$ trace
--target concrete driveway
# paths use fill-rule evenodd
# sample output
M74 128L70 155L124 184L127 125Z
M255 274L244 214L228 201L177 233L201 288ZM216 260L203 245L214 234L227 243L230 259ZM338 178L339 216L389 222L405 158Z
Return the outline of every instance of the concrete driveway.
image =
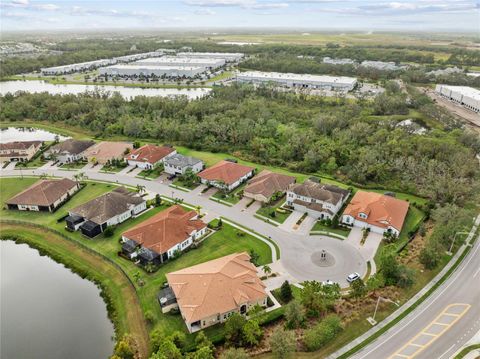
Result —
M304 215L304 213L297 211L292 211L292 212L288 218L286 219L284 223L278 227L288 232L292 232L295 231L294 226L295 226L297 221Z
M305 235L308 235L315 224L316 220L315 218L308 215L302 222L298 228L296 229L297 233Z
M134 177L138 175L139 173L143 171L143 169L139 168L131 169L131 168L124 174L127 176Z
M136 167L134 166L128 166L124 168L119 172L118 171L118 175L129 175L129 171L133 170Z
M262 203L258 201L254 201L249 207L244 210L245 212L250 214L253 215L261 208Z
M383 237L381 234L370 232L367 237L364 243L361 245L361 240L363 236L362 228L357 227L353 227L345 241L357 249L358 249L365 261L372 261L381 242Z

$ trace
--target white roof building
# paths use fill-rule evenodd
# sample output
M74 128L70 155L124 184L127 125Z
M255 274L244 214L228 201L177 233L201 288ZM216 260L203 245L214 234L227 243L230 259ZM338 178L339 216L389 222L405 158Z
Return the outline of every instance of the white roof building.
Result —
M244 56L244 54L242 53L233 53L211 52L180 52L176 54L181 57L185 57L206 58L218 58L225 59L227 63L228 62L233 62L241 60Z
M160 66L164 65L169 66L179 66L202 67L212 69L220 67L225 65L225 59L219 58L199 58L168 56L156 58L147 58L136 62L135 64L140 65L153 65Z
M335 65L345 65L349 64L352 65L356 64L356 61L352 59L346 58L339 59L327 57L324 57L323 59L323 63Z
M435 91L442 96L447 98L450 100L462 105L467 108L475 112L480 113L480 90L471 87L463 86L436 85Z
M148 65L126 64L120 64L122 65L117 65L100 68L99 71L100 75L117 76L147 76L155 76L160 77L164 76L169 77L192 77L205 71L205 67L179 66L162 66Z
M47 75L56 75L69 73L76 72L93 69L103 66L107 66L116 63L116 60L112 59L103 59L99 60L91 61L88 62L78 63L60 66L45 68L41 69L42 74Z
M288 73L266 72L251 71L245 72L237 73L237 81L241 82L260 83L274 82L282 86L290 87L317 88L340 91L352 91L357 82L357 78L347 77L337 77L321 75L299 74Z

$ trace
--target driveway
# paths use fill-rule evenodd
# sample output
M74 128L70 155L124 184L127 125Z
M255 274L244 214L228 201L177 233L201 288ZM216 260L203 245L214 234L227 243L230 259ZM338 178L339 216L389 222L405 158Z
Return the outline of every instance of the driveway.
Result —
M315 224L316 220L315 218L308 215L302 222L296 231L300 234L308 235Z
M261 207L262 203L258 201L254 201L248 208L245 208L245 213L250 213L248 214L254 215Z
M200 196L207 198L208 198L214 195L218 190L217 188L213 187L209 189L205 192L200 194Z
M127 173L135 168L135 166L128 166L126 167L119 172L118 171L118 175L130 175Z
M361 242L363 235L362 229L358 227L353 227L345 241L357 249L358 249L365 261L373 261L374 257L383 237L381 234L370 232L362 245Z
M251 198L243 197L239 202L234 205L234 207L243 212L244 211L246 211L246 207L252 200Z
M143 169L139 168L134 168L136 169L131 169L124 174L127 176L134 177L140 173Z
M295 226L297 221L304 215L304 213L297 211L293 211L288 217L283 224L282 224L278 227L284 230L284 231L291 232L295 231L294 226Z
M18 162L11 162L4 168L0 168L0 170L13 170L15 167L17 163ZM3 167L3 162L2 165Z

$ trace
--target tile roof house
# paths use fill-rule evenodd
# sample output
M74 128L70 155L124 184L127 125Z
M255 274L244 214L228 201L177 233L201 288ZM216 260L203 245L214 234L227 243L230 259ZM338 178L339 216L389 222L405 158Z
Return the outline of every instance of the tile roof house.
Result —
M122 234L122 240L125 245L121 247L125 254L132 258L137 257L137 250L139 247L150 250L155 255L151 258L144 258L140 253L140 260L143 265L149 262L156 264L162 263L175 255L177 251L182 251L186 249L206 233L207 226L202 220L198 219L198 213L194 211L187 211L179 205L174 205L162 211L145 221L130 229ZM135 243L134 249L131 247Z
M82 157L87 159L90 163L94 158L99 164L104 164L108 161L114 159L123 159L127 150L132 150L133 147L131 143L121 142L111 142L103 141L96 144L88 148L82 153Z
M233 254L180 270L166 275L168 283L176 298L178 307L190 333L225 321L234 313L245 315L250 307L258 304L262 306L267 306L267 294L265 286L258 276L256 267L250 261L250 257L247 252Z
M289 187L287 193L287 204L293 207L297 211L307 213L311 216L318 219L332 219L338 212L348 197L350 193L349 191L333 185L324 184L311 180L307 180L302 184L294 184Z
M109 226L115 225L123 222L129 218L138 214L146 209L146 201L135 193L128 190L124 187L118 187L112 191L104 194L81 205L69 211L69 215L66 219L67 227L72 230L79 230L85 235L92 238L104 231Z
M342 218L342 222L346 224L364 228L368 228L373 232L382 234L386 232L392 233L398 236L401 231L408 211L409 205L408 201L401 200L394 197L373 192L357 191L343 213Z
M229 191L233 190L244 182L249 178L253 177L255 168L224 160L204 170L198 174L203 184L207 184L222 189L226 189Z
M0 162L13 161L29 161L40 149L43 143L42 141L16 141L14 142L4 143L0 143Z
M79 190L80 186L77 182L65 178L58 180L40 180L28 188L6 201L6 203L9 209L15 209L27 211L46 211L53 212L60 206L70 198L73 194Z
M296 178L291 176L275 173L267 170L263 170L249 181L244 190L244 196L261 202L268 203L274 194L279 193L285 193L288 187L296 182Z
M159 146L148 144L134 150L125 157L125 159L129 165L138 167L144 169L152 169L156 166L161 163L167 158L177 153L174 148L166 146Z
M190 156L186 156L179 154L175 154L165 159L164 164L164 169L166 173L173 174L179 174L181 175L185 173L187 169L191 169L193 173L197 173L201 171L204 165L201 160Z
M44 154L47 158L54 156L56 160L62 163L67 163L74 162L82 158L82 153L88 148L94 145L96 143L91 140L80 140L68 139L49 148Z

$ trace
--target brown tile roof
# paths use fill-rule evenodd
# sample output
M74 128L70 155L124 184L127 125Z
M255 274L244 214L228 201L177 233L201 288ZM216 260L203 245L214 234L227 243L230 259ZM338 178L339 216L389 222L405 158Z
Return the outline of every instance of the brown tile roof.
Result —
M199 173L198 176L203 179L210 181L222 181L229 185L234 183L244 176L253 171L255 168L224 160L223 160Z
M84 156L88 158L94 157L100 162L109 160L115 158L124 158L124 153L127 148L131 149L133 148L132 144L124 142L108 142L104 141L96 144L88 148L84 152Z
M124 213L132 207L130 206L135 206L145 201L145 200L133 192L128 191L125 187L118 187L112 191L102 195L75 208L69 211L71 214L75 214L98 224L101 224L105 222L109 219L117 215Z
M303 184L292 184L288 190L298 195L302 196L316 199L321 201L330 203L336 205L349 195L349 190L342 189L337 186L319 183L310 180L306 180Z
M50 206L78 184L70 179L65 178L60 180L40 180L28 188L8 200L6 203L14 205L27 205Z
M79 140L69 139L59 143L53 146L46 151L46 154L57 153L66 153L76 155L80 154L88 148L95 144L95 142L91 140Z
M125 159L135 161L149 163L153 165L171 153L175 151L175 149L170 147L164 146L158 146L149 144L141 147L132 151L129 155L125 156Z
M174 205L157 214L122 234L126 238L133 240L144 247L152 250L159 254L165 253L171 248L189 238L193 231L198 231L206 227L205 223L198 219L194 219L198 214L194 211L187 211L178 205Z
M269 198L277 192L285 192L289 186L296 181L295 177L290 176L276 173L267 170L263 170L253 178L249 181L244 191L245 193L249 193L254 195L259 194Z
M41 141L13 141L15 142L1 143L0 144L0 150L7 150L14 151L25 150L31 147L32 146L39 147L41 146L43 142Z
M250 262L250 256L244 252L229 255L197 265L167 274L166 276L169 284L175 294L180 310L188 324L204 318L238 309L241 305L258 301L266 298L265 286L258 276L256 267Z
M407 201L402 200L389 196L373 192L357 191L344 211L343 215L349 215L360 221L366 222L377 227L386 228L390 225L400 231L401 231L406 216L408 211L409 205ZM360 218L358 213L364 213L368 215L367 219Z
M307 202L299 200L300 199L296 199L292 202L295 204L306 207L308 209L310 209L319 212L324 212L334 215L334 213L330 210L328 208L324 208L322 204L318 203Z

